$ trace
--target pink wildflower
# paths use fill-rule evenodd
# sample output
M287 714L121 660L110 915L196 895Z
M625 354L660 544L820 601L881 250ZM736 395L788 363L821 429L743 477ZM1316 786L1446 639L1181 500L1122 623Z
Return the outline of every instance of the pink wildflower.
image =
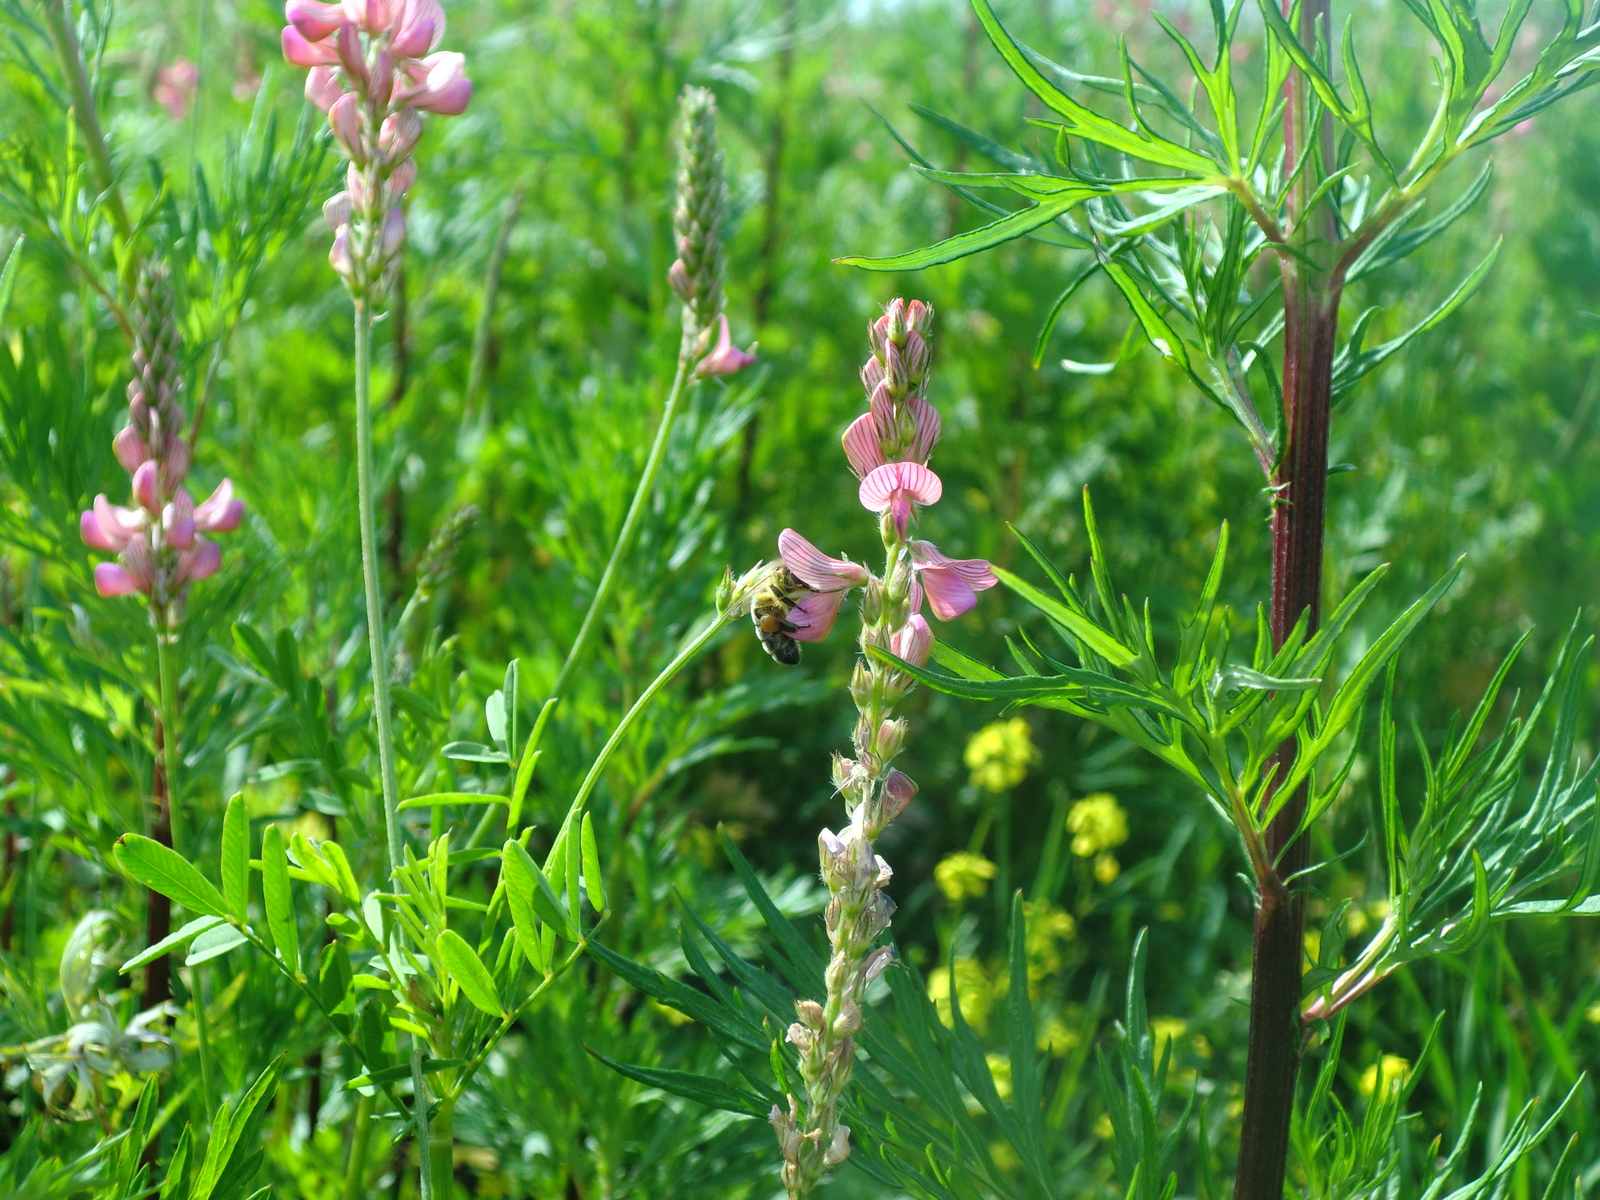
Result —
M695 374L702 377L731 375L754 363L756 359L754 355L741 350L732 343L729 323L726 314L721 314L719 335L716 345L696 366Z
M891 462L874 469L863 479L858 490L859 499L864 507L877 512L890 512L900 537L905 536L909 519L915 505L931 505L942 497L942 484L938 476L923 464L908 462Z
M913 564L920 586L926 593L929 605L936 616L943 620L952 620L971 610L976 605L976 592L993 587L997 582L989 563L980 559L957 560L947 557L928 541L912 541L910 545Z

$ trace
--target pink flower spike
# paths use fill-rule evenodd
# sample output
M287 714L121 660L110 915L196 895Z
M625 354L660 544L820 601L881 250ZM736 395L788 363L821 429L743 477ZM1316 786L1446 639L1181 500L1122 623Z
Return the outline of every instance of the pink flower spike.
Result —
M203 532L226 532L237 528L243 518L244 506L242 501L234 497L231 479L225 478L204 502L197 506L194 513L195 527Z
M731 375L754 363L756 357L739 349L732 342L728 318L724 313L720 320L720 330L717 344L698 364L695 371L696 375L702 377Z
M819 642L826 638L836 620L846 592L840 590L808 592L789 614L789 620L796 630L789 635L795 640L802 642Z
M925 666L931 652L932 632L927 620L918 613L913 613L903 627L891 635L889 650L899 658L918 667Z
M123 567L113 563L103 562L96 565L94 569L94 584L99 595L109 598L129 595L139 590L138 586L132 575Z
M314 68L320 66L330 66L340 60L333 42L326 40L313 42L309 40L294 26L290 25L282 29L281 44L285 59L292 65L303 68Z
M895 462L874 469L861 483L858 494L863 507L876 512L890 511L900 534L903 538L913 505L929 505L937 502L942 494L942 483L936 474L920 463Z
M180 585L204 579L216 574L221 564L220 546L217 542L202 541L180 555L175 581Z
M803 583L821 593L837 593L865 585L870 575L863 565L826 555L793 529L786 528L779 535L778 544L782 563Z
M842 438L842 445L852 470L860 478L864 478L877 468L884 465L884 461L876 417L870 412L861 415L848 427Z
M114 438L113 447L116 457L125 470L132 474L149 458L149 452L136 426L128 424Z
M159 495L159 468L154 460L149 460L140 465L133 475L132 484L132 491L134 499L145 511L153 516L159 514L162 506Z
M304 91L305 98L323 112L328 112L344 93L333 71L327 66L315 66L309 71Z
M983 560L952 560L927 541L913 541L910 545L913 563L934 615L943 620L952 620L971 610L976 605L976 592L993 587L997 581L989 564Z
M340 5L336 3L319 3L314 0L288 0L284 7L285 19L308 41L317 42L336 32L347 19Z

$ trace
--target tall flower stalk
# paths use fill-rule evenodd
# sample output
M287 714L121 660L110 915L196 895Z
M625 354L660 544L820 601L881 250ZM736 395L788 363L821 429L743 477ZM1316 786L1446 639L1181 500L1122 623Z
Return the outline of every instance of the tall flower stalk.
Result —
M374 495L371 402L371 328L373 307L382 303L404 243L406 229L402 201L418 175L413 153L422 131L421 113L456 115L464 111L473 93L461 53L437 51L447 25L437 0L345 0L341 5L287 0L281 46L289 63L309 69L305 91L308 100L327 113L334 139L348 163L345 188L324 203L324 216L334 236L329 262L345 282L353 303L358 502L366 611L388 860L393 871L404 864L382 595L379 572ZM423 1045L414 1037L411 1049L414 1118L422 1163L421 1190L427 1200L450 1187L452 1126L449 1106L441 1105L429 1132L429 1094L422 1068Z
M220 546L201 535L235 529L243 517L243 503L234 497L231 480L226 479L198 506L184 485L192 460L192 446L184 434L186 420L179 399L183 384L179 363L181 340L174 314L170 275L163 265L148 263L140 268L129 316L133 334L133 376L127 388L129 420L112 442L117 459L130 475L131 506L115 505L102 493L80 519L80 535L89 547L118 554L118 562L100 562L94 569L95 588L104 597L141 595L147 604L157 655L157 710L154 723L155 761L152 772L150 836L182 853L185 843L179 784L179 731L176 650L189 586L216 573L221 564ZM155 1008L170 996L169 960L163 955L147 964L143 1007ZM147 911L147 945L164 941L172 926L169 898L151 890ZM197 995L195 1007L208 1109L215 1107L204 1000Z
M895 906L886 891L893 870L874 850L875 839L910 805L918 785L892 765L905 746L909 725L894 709L914 684L904 672L870 660L873 646L920 667L928 660L933 633L921 610L925 599L936 617L949 621L972 609L978 591L995 585L995 575L983 560L953 560L912 533L919 508L939 501L943 485L927 464L941 434L940 416L927 400L933 310L923 302L895 299L868 329L872 353L861 373L870 408L848 427L842 443L864 507L875 513L885 559L882 573L825 554L791 528L780 533L782 607L793 606L775 629L801 643L826 637L849 590L862 588L860 650L848 689L858 712L851 757L834 755L833 785L845 802L849 823L837 833L825 828L819 836L820 871L831 895L824 918L832 953L826 968L824 998L801 1001L786 1039L797 1048L803 1092L787 1094L787 1111L775 1105L770 1115L784 1159L783 1182L793 1200L808 1195L827 1171L850 1153L849 1127L840 1122L839 1101L853 1071L856 1034L863 1028L865 993L893 955L877 942L890 923Z

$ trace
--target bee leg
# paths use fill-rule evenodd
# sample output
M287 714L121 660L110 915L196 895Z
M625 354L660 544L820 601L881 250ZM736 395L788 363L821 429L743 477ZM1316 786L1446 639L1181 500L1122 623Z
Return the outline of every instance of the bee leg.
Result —
M798 626L786 620L779 619L778 624L779 628L785 633L792 634L799 632Z

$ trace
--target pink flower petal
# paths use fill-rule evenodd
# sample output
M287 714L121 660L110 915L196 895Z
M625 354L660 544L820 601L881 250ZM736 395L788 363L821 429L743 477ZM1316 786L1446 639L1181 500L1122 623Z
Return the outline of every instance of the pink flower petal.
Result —
M354 94L344 94L336 101L329 111L329 121L335 137L346 156L356 163L365 163L368 159L367 148L362 133L360 102Z
M359 89L364 90L370 81L370 75L356 24L352 23L342 26L332 40L336 51L336 59L343 69L348 80Z
M807 586L823 593L836 593L865 585L870 574L863 565L826 555L793 529L787 528L780 533L778 541L781 559L786 567Z
M913 396L908 402L916 430L911 449L911 456L915 461L926 463L941 436L942 430L942 420L937 410L923 398Z
M720 319L720 332L716 345L696 366L695 374L702 377L730 375L756 362L755 356L739 349L732 342L728 318L724 313Z
M315 66L309 71L304 91L305 98L322 111L328 112L344 93L333 71L327 66Z
M952 560L927 541L911 542L913 565L932 611L942 620L952 620L971 610L976 604L976 591L993 587L997 581L989 564L983 560Z
M113 446L114 452L120 464L132 475L149 456L148 450L136 426L128 424L114 438Z
M890 649L897 657L918 667L925 666L931 652L932 632L927 620L914 612L903 627L891 634Z
M884 464L877 421L871 412L861 415L849 426L842 438L842 444L851 468L858 478L863 478Z
M184 551L180 556L175 580L178 585L205 579L217 573L221 566L220 546L217 542L204 541L199 543L192 549Z
M445 15L436 0L408 0L404 7L396 34L390 44L391 53L397 58L418 58L433 50L443 38L446 26Z
M133 475L132 484L133 497L144 510L152 515L158 514L161 508L159 493L159 470L157 465L152 459L142 464Z
M309 42L319 41L334 33L345 23L346 17L340 5L336 3L319 3L314 0L289 0L285 5L285 17L296 30Z
M94 505L94 515L99 532L110 545L90 544L102 549L122 550L130 539L139 534L146 524L146 517L141 511L111 504L105 495L97 495Z
M282 29L281 44L285 59L292 65L303 68L332 65L340 60L332 40L310 41L295 26L291 25Z
M85 544L92 548L104 551L114 551L120 547L103 531L94 511L88 510L80 514L80 535Z
M796 628L789 636L799 642L819 642L826 637L835 622L846 592L841 591L816 591L805 594L789 615L788 619Z
M129 595L139 590L136 582L131 574L124 568L114 563L101 562L94 567L94 581L97 592L104 597L115 597Z
M149 543L143 533L134 536L128 540L121 553L122 566L133 580L137 590L147 593L152 589L155 577L155 569L151 554Z
M899 533L904 536L913 504L927 505L937 502L942 494L942 484L937 475L921 463L895 462L873 469L861 483L858 494L862 506L877 512L891 511Z
M195 508L193 500L186 489L180 488L164 510L162 520L165 543L180 550L186 550L193 546L195 539Z
M225 478L204 502L196 507L194 514L196 529L207 532L222 532L236 529L242 519L244 508L243 502L234 497L231 479Z

